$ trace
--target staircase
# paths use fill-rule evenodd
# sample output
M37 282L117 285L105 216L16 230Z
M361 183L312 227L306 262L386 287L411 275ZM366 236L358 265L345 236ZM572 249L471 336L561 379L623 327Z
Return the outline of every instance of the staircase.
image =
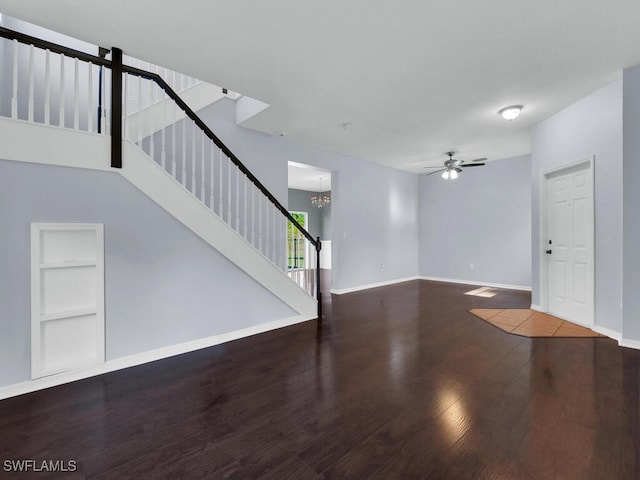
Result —
M196 234L306 319L317 318L320 326L319 239L313 239L262 184L218 138L194 112L222 97L221 91L205 83L181 79L176 85L178 92L167 82L176 74L145 69L143 64L127 58L116 48L104 56L95 56L0 27L4 66L9 64L11 73L3 73L5 81L3 93L11 97L0 106L0 126L4 134L16 141L0 142L0 158L22 161L42 162L44 158L51 164L117 172ZM287 222L298 230L307 250L316 252L305 267L305 275L291 272L287 264ZM39 138L37 143L17 140Z

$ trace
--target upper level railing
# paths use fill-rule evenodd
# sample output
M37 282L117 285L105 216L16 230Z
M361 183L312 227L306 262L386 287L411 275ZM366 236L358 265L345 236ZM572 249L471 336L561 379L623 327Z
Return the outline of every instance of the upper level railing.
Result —
M112 138L112 167L119 168L122 163L122 142L128 140L137 145L165 171L294 281L318 300L318 318L321 319L321 299L319 257L321 246L319 238L315 239L293 218L287 210L211 130L159 73L151 72L130 64L124 65L122 51L114 48L106 56L96 56L0 27L2 53L0 57L9 66L10 74L3 70L4 87L0 87L0 116L94 133L110 134ZM287 260L288 231L296 231L296 248L307 251L304 264L292 267Z
M110 120L104 108L99 116L98 109L100 104L106 105L110 101L108 89L104 89L104 85L109 81L111 61L104 58L52 43L27 35L0 27L0 37L5 38L0 45L2 52L2 82L0 82L0 115L11 118L95 133L109 133Z

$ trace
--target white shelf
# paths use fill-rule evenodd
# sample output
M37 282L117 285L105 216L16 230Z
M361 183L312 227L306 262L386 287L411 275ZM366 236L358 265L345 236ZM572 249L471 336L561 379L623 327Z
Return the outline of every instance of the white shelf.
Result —
M97 265L96 261L94 260L80 261L82 260L67 260L69 261L57 262L51 262L41 263L40 266L41 269L51 269L64 268L87 267L96 267Z
M81 309L69 311L58 312L49 314L45 314L40 316L40 322L44 322L54 320L58 320L67 318L71 318L89 315L93 315L97 314L97 308L87 308L85 309Z
M49 224L31 223L31 300L32 324L31 333L32 379L85 367L89 364L104 363L104 243L103 226L99 224Z

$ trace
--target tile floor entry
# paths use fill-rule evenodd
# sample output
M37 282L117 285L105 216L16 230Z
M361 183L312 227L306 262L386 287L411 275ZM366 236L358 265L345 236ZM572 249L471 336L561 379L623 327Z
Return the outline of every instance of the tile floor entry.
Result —
M605 337L589 329L544 313L529 309L471 309L469 312L506 332L527 337Z

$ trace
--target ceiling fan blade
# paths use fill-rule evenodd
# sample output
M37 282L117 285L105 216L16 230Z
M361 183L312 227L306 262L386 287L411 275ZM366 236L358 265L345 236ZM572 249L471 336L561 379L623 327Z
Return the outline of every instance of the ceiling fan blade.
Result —
M425 166L422 168L429 169L441 169L444 167L440 166Z
M459 166L463 168L469 167L472 167L483 166L486 164L484 163L475 163L471 164L464 164Z
M426 173L425 176L427 176L435 174L447 169L443 168L439 168L441 169L432 172Z
M485 157L481 158L479 158L468 161L466 162L475 162L473 163L479 162L483 162L487 160L487 158Z

